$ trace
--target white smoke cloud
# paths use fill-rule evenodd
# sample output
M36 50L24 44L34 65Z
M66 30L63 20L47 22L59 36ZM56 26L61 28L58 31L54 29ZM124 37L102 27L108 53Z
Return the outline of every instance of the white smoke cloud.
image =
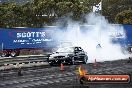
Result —
M57 40L61 41L70 42L71 42L73 46L79 46L83 48L86 51L89 58L88 62L94 62L95 58L97 62L108 61L114 60L121 59L128 57L128 55L124 55L121 50L121 46L118 44L112 44L111 41L109 33L110 34L114 29L115 31L117 27L117 25L115 29L115 27L110 25L106 19L102 16L97 15L93 13L91 13L86 16L87 23L83 24L88 26L85 26L85 29L79 27L83 27L83 26L78 23L80 22L75 22L70 20L68 23L67 30L65 31L58 31L56 36ZM101 48L97 49L97 47L96 47L99 43L101 46ZM123 27L119 27L117 28L121 28L117 30L123 30Z

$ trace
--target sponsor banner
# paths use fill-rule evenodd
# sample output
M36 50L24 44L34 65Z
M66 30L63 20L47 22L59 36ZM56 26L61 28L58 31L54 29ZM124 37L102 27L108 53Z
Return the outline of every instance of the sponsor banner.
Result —
M116 74L112 75L104 75L100 74L102 75L85 75L85 79L86 78L88 83L129 83L130 81L130 75L114 75Z

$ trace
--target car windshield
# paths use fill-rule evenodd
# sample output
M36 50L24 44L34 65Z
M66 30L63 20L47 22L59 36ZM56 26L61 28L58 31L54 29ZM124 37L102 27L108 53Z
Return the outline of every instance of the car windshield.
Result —
M66 47L64 48L60 48L55 52L73 52L74 50L74 48L70 47Z

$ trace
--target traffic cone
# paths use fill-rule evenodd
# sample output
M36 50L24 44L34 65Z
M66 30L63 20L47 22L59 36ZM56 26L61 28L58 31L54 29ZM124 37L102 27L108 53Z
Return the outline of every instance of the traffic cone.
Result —
M95 69L97 67L97 63L95 58L94 67Z
M63 63L61 63L60 70L63 71L64 71L64 67Z
M19 67L18 70L18 76L23 76L21 69L21 67Z
M129 57L127 63L131 63L132 61L131 57Z

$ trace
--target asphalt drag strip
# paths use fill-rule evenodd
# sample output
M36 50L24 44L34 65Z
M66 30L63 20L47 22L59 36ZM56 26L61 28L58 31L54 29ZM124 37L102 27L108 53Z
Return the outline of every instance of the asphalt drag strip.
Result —
M36 68L32 69L30 69L26 70L28 69L24 70L23 68L22 74L23 72L23 76L17 76L17 71L15 70L11 70L9 73L5 72L1 72L1 77L2 77L4 78L0 80L0 88L33 88L31 87L36 88L38 88L43 86L48 85L66 82L69 81L74 80L76 76L75 77L76 73L73 71L75 70L71 71L71 67L73 69L76 67L74 66L65 66L65 71L60 71L60 67L53 67L34 69ZM10 72L10 76L9 74Z
M77 77L78 66L81 66L79 65L64 65L64 71L61 71L59 66L38 67L27 68L23 68L22 70L23 76L17 76L17 70L13 70L1 71L0 73L0 77L4 77L0 79L0 88L132 88L132 84L130 81L130 84L124 84L120 83L116 84L94 84L96 83L90 84L81 84L80 85L79 80ZM97 62L97 63L96 67L93 63L84 64L82 65L89 75L90 74L128 74L132 75L132 67L132 63L127 61L129 60L127 59L125 60L108 61L104 62ZM131 80L132 78L132 76L131 75Z

